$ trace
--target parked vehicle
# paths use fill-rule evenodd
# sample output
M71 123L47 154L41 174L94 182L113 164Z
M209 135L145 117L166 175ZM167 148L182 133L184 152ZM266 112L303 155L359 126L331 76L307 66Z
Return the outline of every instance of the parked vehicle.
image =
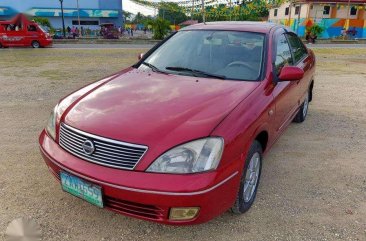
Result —
M50 170L61 183L62 189L93 204L129 216L162 223L179 225L196 224L208 221L229 209L238 215L245 212L253 205L261 175L263 157L291 122L303 122L307 115L309 103L313 95L315 60L314 53L304 45L295 33L280 26L268 23L233 22L218 22L190 26L175 33L140 57L138 63L118 73L98 81L75 92L61 100L52 112L47 126L39 138L41 153Z
M52 45L52 39L50 35L45 31L36 23L29 20L23 15L19 14L10 21L0 21L0 48L5 47L26 47L30 46L34 48L46 47Z

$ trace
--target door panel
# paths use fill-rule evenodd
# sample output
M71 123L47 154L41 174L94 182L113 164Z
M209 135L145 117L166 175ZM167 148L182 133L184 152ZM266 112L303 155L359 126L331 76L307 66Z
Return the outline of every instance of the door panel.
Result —
M296 81L277 81L277 82L273 90L273 94L276 105L276 112L275 121L276 131L281 131L286 125L290 120L289 120L298 107L297 98L297 85L298 85ZM274 75L278 76L283 66L292 65L294 63L289 44L283 30L280 30L275 37L274 46L275 50L274 71Z

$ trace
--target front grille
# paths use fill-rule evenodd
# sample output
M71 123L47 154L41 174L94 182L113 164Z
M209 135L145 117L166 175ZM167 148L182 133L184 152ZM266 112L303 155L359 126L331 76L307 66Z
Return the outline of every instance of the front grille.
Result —
M152 205L148 205L122 200L117 199L112 197L105 196L103 199L104 199L105 205L107 208L111 209L116 212L123 214L129 214L135 216L142 217L155 220L160 220L164 218L165 214L164 215L164 210L158 207Z
M105 166L122 169L133 170L148 148L147 146L133 144L109 139L84 132L69 126L61 122L59 141L61 147L72 154L87 161ZM94 146L94 150L91 154L87 154L84 150L83 146L86 141L91 142Z

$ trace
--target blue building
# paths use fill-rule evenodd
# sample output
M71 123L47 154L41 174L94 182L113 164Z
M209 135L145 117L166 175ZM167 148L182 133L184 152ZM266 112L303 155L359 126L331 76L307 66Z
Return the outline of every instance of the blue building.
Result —
M80 16L80 25L85 28L96 29L103 23L113 23L117 26L123 26L122 5L122 0L63 0L65 26L78 26L78 16ZM25 13L31 16L47 17L54 28L62 28L62 17L60 0L0 0L0 20L9 19L17 13ZM79 10L78 12L77 3L79 3Z

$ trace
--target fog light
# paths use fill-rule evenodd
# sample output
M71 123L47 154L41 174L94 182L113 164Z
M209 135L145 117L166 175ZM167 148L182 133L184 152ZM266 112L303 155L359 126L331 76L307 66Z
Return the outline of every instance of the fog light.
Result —
M169 219L172 220L187 220L195 218L198 215L200 207L182 207L180 208L171 208L170 211Z

